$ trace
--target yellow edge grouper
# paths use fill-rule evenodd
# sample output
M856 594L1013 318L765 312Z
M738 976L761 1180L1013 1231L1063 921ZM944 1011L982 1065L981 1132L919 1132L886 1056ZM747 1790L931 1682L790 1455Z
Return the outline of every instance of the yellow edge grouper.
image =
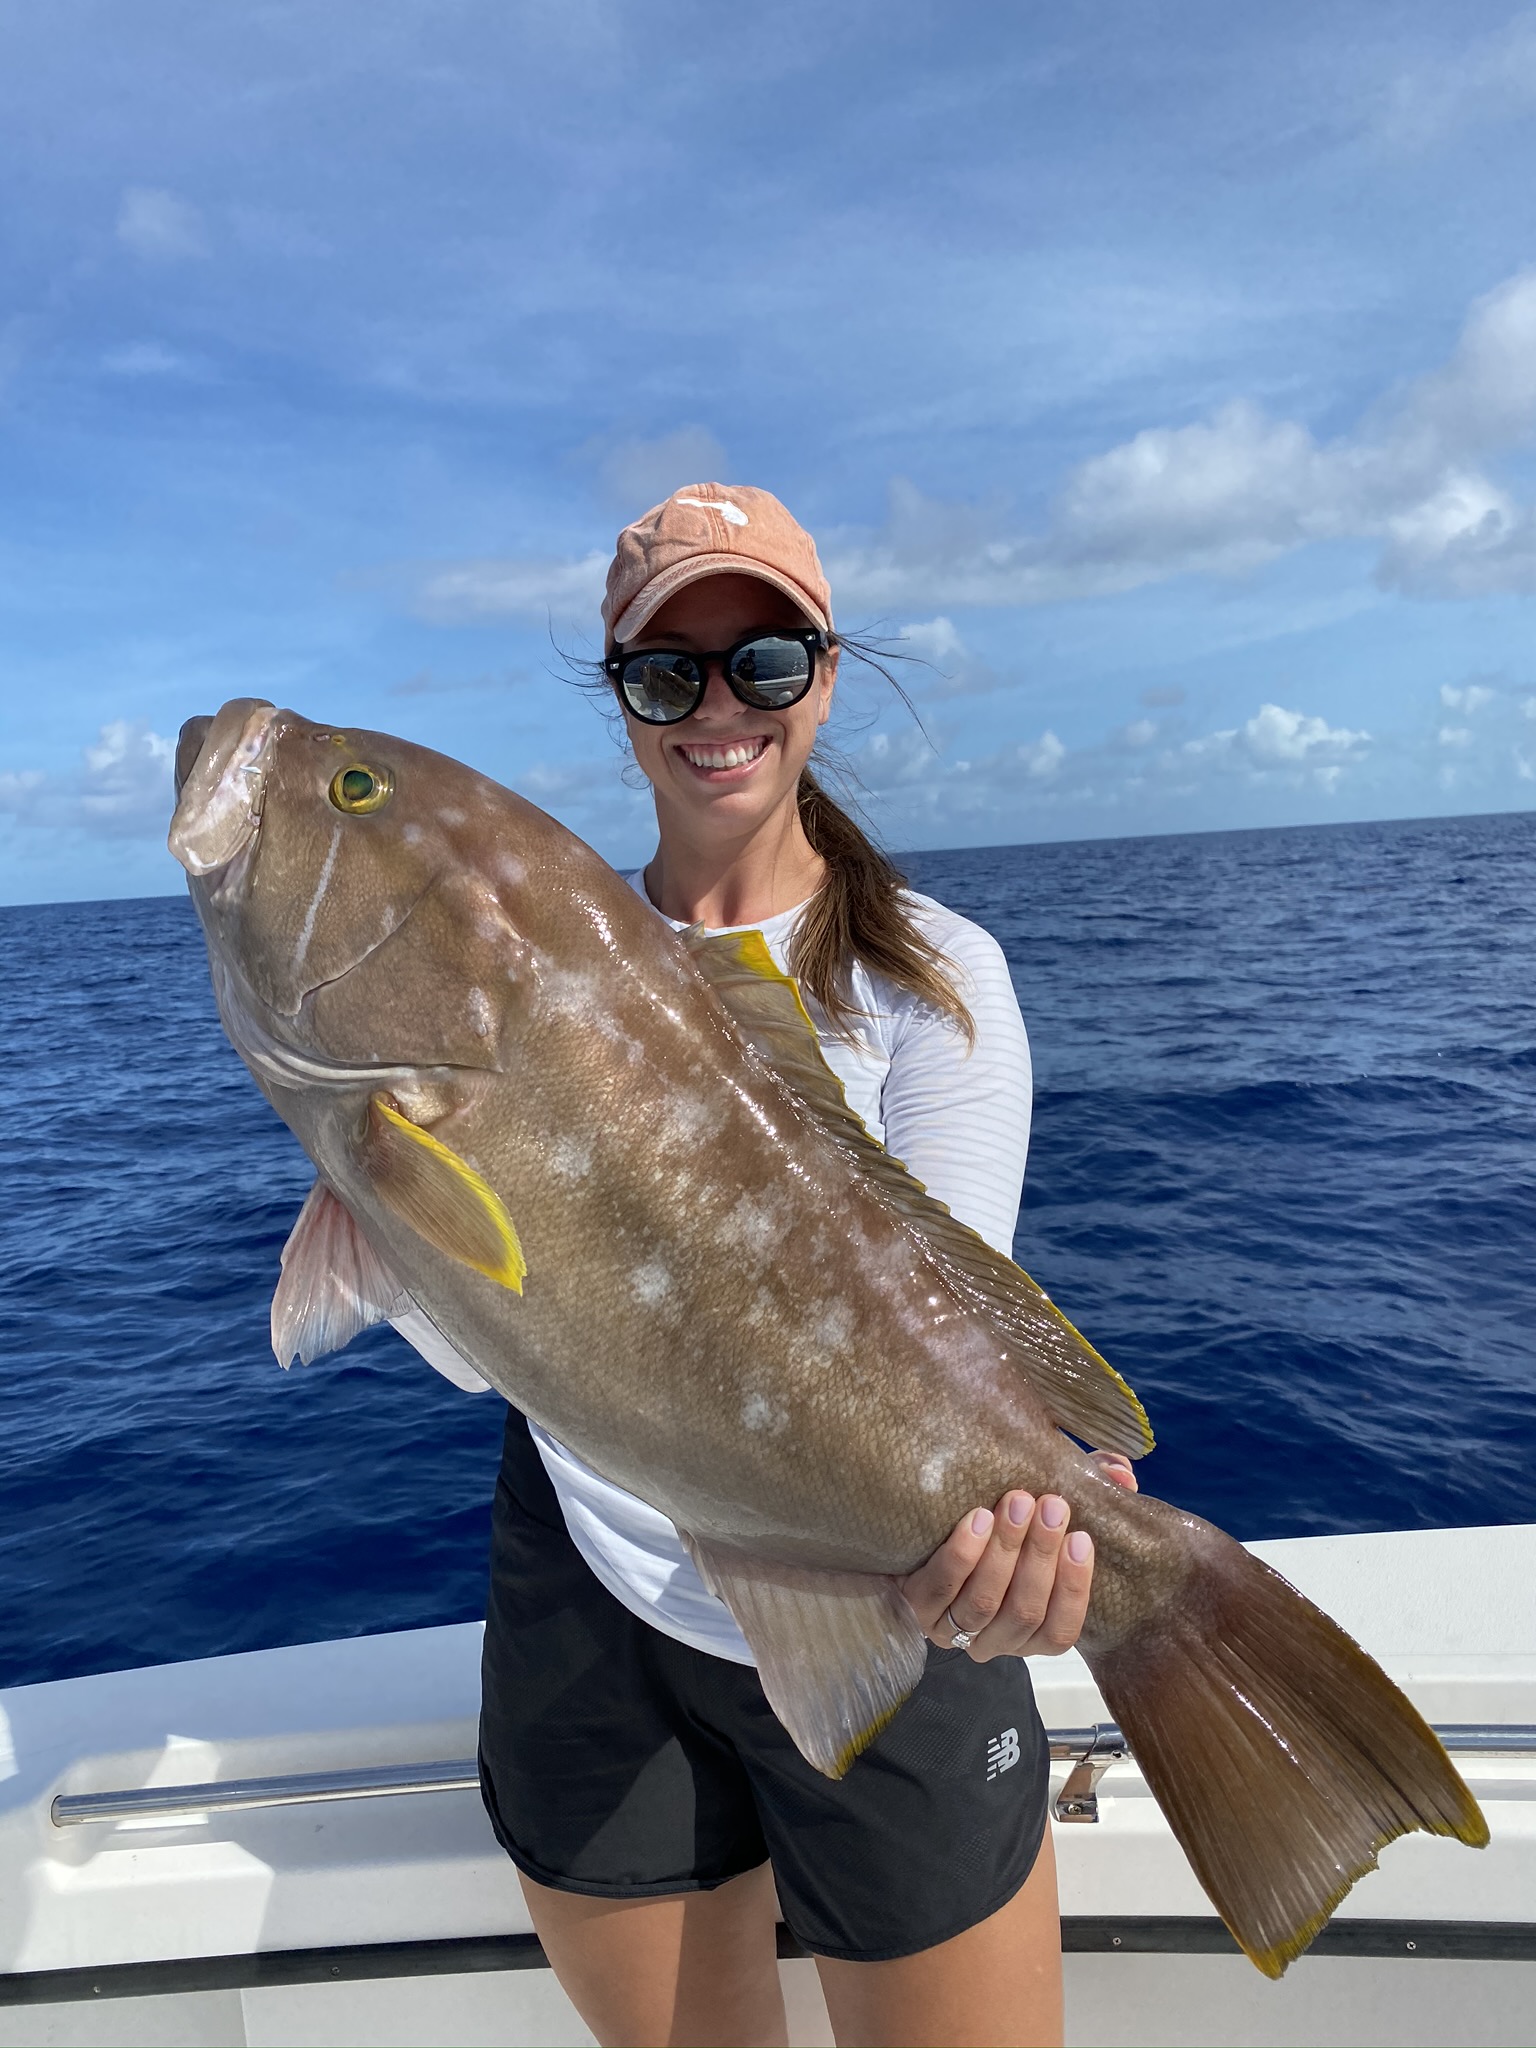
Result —
M1189 1860L1226 1924L1261 1971L1280 1975L1388 1841L1414 1828L1484 1844L1484 1817L1428 1727L1376 1664L1320 1611L1211 1524L1104 1480L1066 1434L1137 1457L1153 1441L1138 1400L1029 1279L925 1193L848 1110L793 989L757 939L674 935L587 846L524 800L455 762L384 734L320 727L262 702L239 700L183 728L171 847L189 874L225 1028L265 1094L311 1156L319 1176L286 1248L272 1319L279 1360L314 1357L388 1316L472 1367L603 1474L671 1517L755 1652L768 1700L807 1759L837 1778L896 1712L924 1670L925 1640L895 1581L939 1547L962 1512L1013 1487L1060 1492L1097 1547L1093 1594L1080 1648Z

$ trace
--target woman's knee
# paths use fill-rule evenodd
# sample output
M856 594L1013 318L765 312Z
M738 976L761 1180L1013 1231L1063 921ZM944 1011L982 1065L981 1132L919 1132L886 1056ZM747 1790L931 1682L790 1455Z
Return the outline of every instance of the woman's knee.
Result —
M551 1889L521 1876L525 1898L545 1951L567 1995L604 2048L646 2044L760 2043L778 2048L787 2038L776 1956L777 1905L770 1868L766 1864L712 1889L634 1899L601 1898Z

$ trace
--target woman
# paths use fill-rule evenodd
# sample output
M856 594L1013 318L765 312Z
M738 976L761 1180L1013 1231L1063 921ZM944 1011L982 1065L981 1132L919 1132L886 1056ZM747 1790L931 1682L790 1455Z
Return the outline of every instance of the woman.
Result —
M671 1524L512 1413L497 1494L484 1670L481 1777L493 1826L518 1867L535 1926L560 1980L600 2042L772 2043L787 2038L774 1952L778 1912L815 1956L840 2043L1035 2043L1062 2037L1059 1931L1042 1732L1023 1657L1069 1649L1083 1624L1093 1565L1090 1538L1068 1530L1065 1502L1016 1492L976 1508L903 1586L933 1645L919 1690L844 1780L834 1784L807 1766L765 1704L748 1649L727 1610L706 1591ZM864 1120L955 1213L1008 1254L1021 1190L1029 1115L1028 1045L1000 950L977 926L901 888L898 876L819 787L806 765L831 704L839 660L827 586L811 539L769 493L707 484L681 491L621 534L605 597L606 671L657 806L658 850L632 882L675 927L757 928L800 983L827 1055ZM1111 1475L1134 1487L1129 1465L1105 1456Z

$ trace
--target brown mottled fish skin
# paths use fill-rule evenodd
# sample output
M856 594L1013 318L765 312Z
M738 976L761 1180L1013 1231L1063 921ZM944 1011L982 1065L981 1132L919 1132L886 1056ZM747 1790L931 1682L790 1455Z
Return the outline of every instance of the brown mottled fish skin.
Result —
M1390 1835L1418 1825L1476 1840L1476 1808L1412 1709L1358 1650L1341 1682L1373 1691L1360 1725L1386 1714L1413 1760L1296 1896L1263 1874L1251 1906L1225 1862L1183 1756L1159 1763L1169 1701L1179 1700L1212 1742L1265 1646L1317 1612L1208 1524L1149 1497L1116 1489L1052 1423L1023 1370L779 1075L748 1049L682 942L593 851L529 803L460 764L385 734L327 727L243 699L183 730L173 848L188 868L226 1028L267 1096L374 1247L466 1360L591 1465L721 1551L813 1571L900 1575L934 1552L963 1512L1016 1486L1060 1493L1097 1547L1092 1603L1081 1645L1209 1889L1260 1966L1277 1974ZM429 1245L378 1199L360 1152L370 1099L380 1092L489 1181L514 1221L529 1269L519 1295ZM373 816L342 816L326 794L340 766L388 769L394 794ZM1290 1797L1266 1760L1223 1792L1263 1835ZM1339 1788L1320 1771L1318 1811L1332 1811ZM1306 1819L1294 1854L1312 1855ZM1217 1678L1188 1676L1216 1656Z
M749 1057L672 931L598 856L535 807L471 771L404 742L349 729L347 757L389 764L397 782L387 817L348 819L329 809L325 791L341 755L329 732L284 713L266 784L259 846L245 873L216 887L194 879L231 1038L247 1053L242 1021L259 1008L265 1033L362 1075L355 1083L293 1085L253 1062L256 1078L329 1182L448 1336L513 1401L614 1481L641 1494L692 1533L809 1566L901 1573L934 1551L965 1508L1015 1485L1061 1490L1085 1525L1136 1541L1124 1500L1046 1420L1028 1384L923 1268L909 1238L764 1064ZM529 1260L522 1296L497 1287L420 1241L379 1204L356 1156L356 1137L382 1069L391 1095L502 1192Z

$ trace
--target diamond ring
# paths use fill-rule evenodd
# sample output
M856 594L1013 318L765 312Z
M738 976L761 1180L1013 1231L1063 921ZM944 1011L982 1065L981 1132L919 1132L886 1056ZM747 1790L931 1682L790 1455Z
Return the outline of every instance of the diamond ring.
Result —
M950 1608L946 1607L942 1618L949 1623L952 1633L950 1648L957 1650L968 1650L974 1638L973 1633L962 1628L955 1619Z

